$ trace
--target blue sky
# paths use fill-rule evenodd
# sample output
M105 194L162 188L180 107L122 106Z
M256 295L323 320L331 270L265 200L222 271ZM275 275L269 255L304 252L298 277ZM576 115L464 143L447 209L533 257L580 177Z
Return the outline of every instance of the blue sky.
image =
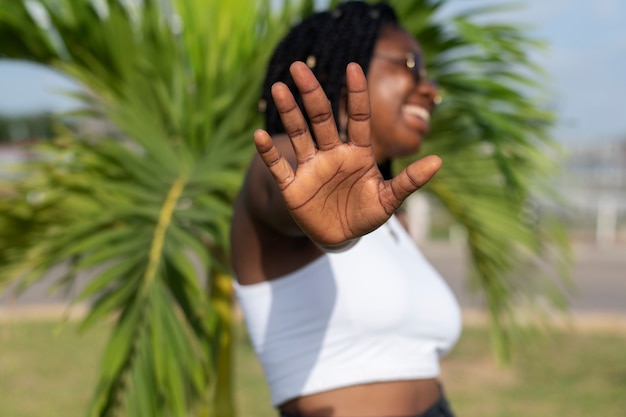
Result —
M557 138L564 142L592 142L626 138L626 118L624 114L626 95L626 34L626 0L524 0L525 8L507 17L532 25L537 36L548 41L548 49L538 56L538 61L550 74L549 91L552 95L559 121L554 133ZM466 0L460 0L460 4L471 3Z
M553 136L563 143L610 141L626 137L626 117L624 113L626 97L626 24L626 0L520 0L525 7L514 12L507 12L502 18L531 25L533 29L532 34L548 42L549 48L537 56L537 61L551 74L547 90L553 97L558 120ZM66 109L72 104L71 100L59 94L58 90L72 88L73 84L66 78L56 73L20 63L10 63L0 62L0 113L17 113L40 109ZM511 3L505 0L450 0L450 7L464 7L496 3Z

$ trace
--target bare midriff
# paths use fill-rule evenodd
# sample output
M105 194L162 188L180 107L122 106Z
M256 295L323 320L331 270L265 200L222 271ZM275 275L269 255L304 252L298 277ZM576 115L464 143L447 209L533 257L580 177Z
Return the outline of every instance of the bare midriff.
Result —
M420 379L414 380L385 382L365 384L336 389L316 394L300 397L289 401L280 406L280 409L289 414L306 417L409 417L418 415L434 404L439 398L441 394L438 379Z

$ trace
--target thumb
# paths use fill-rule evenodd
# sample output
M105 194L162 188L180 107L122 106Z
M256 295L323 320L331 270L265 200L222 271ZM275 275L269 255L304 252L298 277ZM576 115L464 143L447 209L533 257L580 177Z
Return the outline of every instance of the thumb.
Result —
M406 168L390 181L390 188L396 201L393 205L399 207L408 196L426 184L436 173L442 165L442 161L437 155L429 155L414 162Z

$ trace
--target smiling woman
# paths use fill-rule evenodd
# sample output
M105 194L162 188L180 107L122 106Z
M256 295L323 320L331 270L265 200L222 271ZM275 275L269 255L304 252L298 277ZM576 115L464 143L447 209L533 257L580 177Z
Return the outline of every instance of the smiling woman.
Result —
M448 286L413 243L394 215L406 197L428 182L442 164L436 155L417 160L393 178L389 168L391 159L417 153L430 126L430 116L437 100L437 89L427 76L419 42L399 25L395 11L385 4L370 5L356 1L344 3L333 11L316 13L295 26L277 47L268 67L262 100L267 129L255 132L257 152L235 205L231 235L233 263L237 279L235 286L247 321L250 336L264 368L274 404L283 416L326 417L422 416L445 417L453 416L439 383L439 357L450 350L460 334L460 309Z

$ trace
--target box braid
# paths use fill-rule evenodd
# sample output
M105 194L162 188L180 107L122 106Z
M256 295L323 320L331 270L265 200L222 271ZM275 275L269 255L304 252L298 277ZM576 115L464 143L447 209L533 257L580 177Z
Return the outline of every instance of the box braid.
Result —
M263 88L260 110L265 112L265 127L270 135L285 133L280 117L271 97L271 86L280 80L289 87L299 106L303 108L301 97L289 73L289 66L295 61L304 61L311 68L329 99L338 128L341 129L338 116L342 95L346 88L345 71L349 62L357 62L367 74L374 48L382 28L388 25L398 27L397 16L391 7L383 3L372 5L359 1L350 1L341 4L336 10L315 13L293 27L276 48L269 64ZM378 167L385 178L391 177L391 162L387 161Z

